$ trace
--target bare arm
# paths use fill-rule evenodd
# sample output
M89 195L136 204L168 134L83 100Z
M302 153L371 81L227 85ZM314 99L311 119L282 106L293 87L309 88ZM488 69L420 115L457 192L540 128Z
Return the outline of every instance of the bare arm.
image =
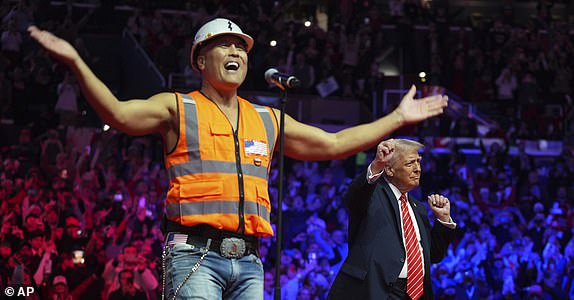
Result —
M396 111L388 115L373 122L356 126L342 130L336 133L329 133L319 128L308 125L297 121L291 117L286 115L285 122L285 151L286 155L296 159L307 160L322 160L341 159L372 147L389 134L401 126L401 118Z
M110 90L93 72L87 65L72 46L66 41L55 36L49 32L41 30L32 25L28 30L31 36L54 57L68 66L76 77L83 93L89 103L103 120L111 126L131 135L143 135L153 133L165 133L170 127L171 113L176 110L175 96L170 93L162 93L154 95L146 101L137 99L126 101L119 101Z
M341 159L370 148L374 146L395 130L404 125L416 123L441 113L449 100L444 96L434 96L421 99L413 100L416 90L413 85L408 93L404 96L398 108L391 113L373 122L345 129L336 133L329 133L315 127L301 123L289 116L285 116L285 151L286 155L296 159L307 160L322 160ZM275 110L276 116L280 112Z

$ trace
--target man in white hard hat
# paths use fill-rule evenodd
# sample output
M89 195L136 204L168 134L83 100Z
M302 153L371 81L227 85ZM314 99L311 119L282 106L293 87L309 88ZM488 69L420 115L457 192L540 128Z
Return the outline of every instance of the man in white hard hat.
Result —
M164 292L168 299L199 297L210 299L263 299L263 268L257 252L258 237L274 235L269 219L271 209L268 191L268 174L278 135L278 111L267 107L255 105L237 95L237 90L246 77L249 53L254 40L230 20L218 18L205 23L197 32L191 52L191 64L202 76L202 89L187 94L173 93L159 93L146 100L138 99L119 101L88 67L73 47L65 41L35 27L28 28L31 36L73 71L89 103L106 123L128 134L135 135L160 133L164 141L166 166L171 184L166 199L166 244L164 254ZM285 123L285 154L295 159L312 160L341 159L373 146L394 130L405 124L412 124L442 113L447 101L445 96L434 96L414 101L415 89L413 85L394 112L374 122L346 129L336 133L328 133L318 128L303 124L286 115Z

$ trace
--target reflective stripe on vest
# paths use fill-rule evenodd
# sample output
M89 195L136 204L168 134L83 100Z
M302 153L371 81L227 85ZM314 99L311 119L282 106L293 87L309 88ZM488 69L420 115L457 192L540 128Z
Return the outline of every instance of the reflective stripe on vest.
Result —
M199 161L196 160L172 166L169 170L170 179L181 176L186 175L200 173L213 173L218 172L236 174L236 166L234 162L224 162L211 160ZM252 164L242 164L243 175L259 177L259 178L267 180L268 174L267 169L255 166Z
M182 215L220 214L228 214L237 215L238 211L237 201L227 200L212 200L214 201L200 202L187 202L167 205L166 209L170 215L178 214L181 209ZM270 212L264 205L249 201L245 201L245 214L258 215L267 220L270 218Z
M236 231L239 223L239 199L238 172L236 162L232 127L228 120L215 104L198 92L193 92L187 95L177 94L180 120L179 138L175 150L165 157L170 184L167 198L166 213L168 218L185 226L192 226L204 223L220 229ZM270 108L252 104L238 96L240 111L239 127L237 132L240 144L241 168L243 173L245 234L268 236L273 234L270 222L270 206L268 190L268 174L278 130L275 116ZM266 146L267 153L261 153ZM254 144L259 147L247 148Z

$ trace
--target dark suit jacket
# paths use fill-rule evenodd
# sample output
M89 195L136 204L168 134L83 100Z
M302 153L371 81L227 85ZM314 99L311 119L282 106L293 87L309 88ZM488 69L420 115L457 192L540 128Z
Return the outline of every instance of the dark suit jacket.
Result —
M349 210L349 254L334 282L327 299L357 299L364 300L371 299L384 300L388 298L391 292L389 284L396 282L406 258L406 252L403 243L399 210L399 204L390 187L382 176L375 184L368 184L365 172L352 181L344 200ZM425 267L424 292L422 299L434 299L430 274L430 265L443 259L447 252L448 245L455 238L455 230L447 227L436 221L432 229L428 218L426 207L409 197L410 204L415 214L421 237Z

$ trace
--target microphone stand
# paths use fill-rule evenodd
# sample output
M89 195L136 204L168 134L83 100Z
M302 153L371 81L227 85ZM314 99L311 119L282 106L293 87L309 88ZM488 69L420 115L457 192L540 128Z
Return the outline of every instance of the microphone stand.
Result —
M287 103L286 94L286 89L279 85L281 89L280 96L280 102L279 143L278 141L279 149L279 172L278 179L279 177L278 196L277 209L276 244L275 278L274 300L281 300L281 292L280 275L282 244L282 212L283 194L284 160L284 133L285 111L286 101Z

